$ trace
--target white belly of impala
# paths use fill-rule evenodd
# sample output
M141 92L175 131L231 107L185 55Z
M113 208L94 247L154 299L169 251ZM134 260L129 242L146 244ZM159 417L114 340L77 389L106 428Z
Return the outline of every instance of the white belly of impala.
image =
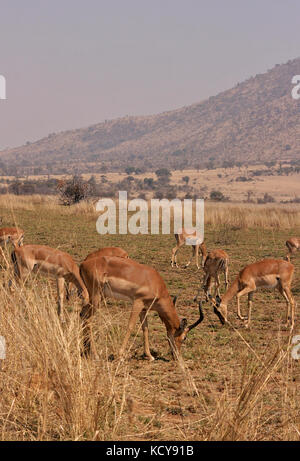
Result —
M273 289L271 288L276 288L278 284L277 275L273 274L271 275L267 275L263 277L261 277L257 280L256 281L256 285L259 287Z
M62 275L64 272L63 268L60 266L43 261L36 261L34 265L34 269L39 272L49 274L56 276L58 275Z
M106 297L113 298L119 300L132 301L136 296L137 291L139 287L132 282L119 278L114 277L110 277L106 279L103 288L104 296Z

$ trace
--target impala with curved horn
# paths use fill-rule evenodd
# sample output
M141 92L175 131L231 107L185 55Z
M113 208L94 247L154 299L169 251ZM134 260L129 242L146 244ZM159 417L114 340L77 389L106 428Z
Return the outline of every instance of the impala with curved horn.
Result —
M290 262L279 259L265 259L249 265L242 269L236 279L231 285L221 299L218 296L215 301L212 297L211 299L214 307L214 311L219 318L222 324L227 323L227 306L230 300L237 295L237 313L240 320L247 321L245 325L248 329L250 325L253 294L258 288L269 288L273 289L277 288L286 301L287 310L286 313L286 328L291 322L291 329L294 325L295 309L295 302L291 291L291 287L294 271L294 267ZM248 318L241 315L240 306L240 298L248 293Z
M115 257L103 257L86 260L80 266L80 273L89 293L89 303L83 306L81 313L85 335L84 340L85 352L89 354L91 346L91 334L89 320L102 299L107 297L134 302L133 304L127 329L120 352L123 357L131 333L139 317L142 324L144 339L144 350L147 360L154 360L150 350L147 317L148 311L155 310L165 325L173 357L178 357L182 343L191 329L195 328L204 318L200 302L199 306L200 316L196 322L187 327L187 319L180 320L176 311L175 302L171 298L160 274L153 268L136 262L130 259Z

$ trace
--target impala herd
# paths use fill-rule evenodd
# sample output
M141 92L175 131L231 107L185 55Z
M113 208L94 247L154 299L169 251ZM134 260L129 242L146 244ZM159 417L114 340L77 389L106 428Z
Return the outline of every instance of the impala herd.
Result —
M199 318L189 326L186 318L180 319L176 310L176 298L172 298L160 274L153 268L130 259L126 251L117 247L106 247L89 254L79 266L68 253L43 245L23 244L24 232L21 228L0 228L0 248L4 257L3 248L10 242L13 246L11 257L17 282L24 282L30 273L40 273L57 278L58 315L64 323L64 310L63 306L65 287L68 298L72 284L76 287L78 296L82 298L82 308L80 314L82 320L84 353L96 352L93 344L90 320L96 309L108 298L133 302L127 329L120 352L121 358L125 355L129 338L139 317L142 326L144 341L144 355L149 360L155 360L150 351L147 315L150 310L156 311L166 328L167 336L173 357L178 359L182 344L189 332L203 321L202 300L199 301ZM199 269L198 255L200 250L202 257L201 264L204 273L202 286L195 297L196 302L203 289L206 302L210 301L217 316L222 324L227 323L227 306L233 297L237 296L237 314L239 319L244 321L246 328L250 326L253 293L259 288L277 289L286 301L286 326L294 327L295 311L295 303L291 290L294 267L289 260L300 247L300 238L291 238L286 243L288 253L285 259L265 259L248 265L241 270L232 284L228 287L229 256L224 250L218 249L207 252L206 245L194 231L182 229L175 234L176 246L172 250L171 266L179 267L177 261L177 251L188 241L192 248L192 255L185 267L189 266L193 256ZM241 316L240 298L244 295L248 295L248 317ZM220 298L220 273L224 273L225 294ZM211 292L213 281L215 289L213 296Z

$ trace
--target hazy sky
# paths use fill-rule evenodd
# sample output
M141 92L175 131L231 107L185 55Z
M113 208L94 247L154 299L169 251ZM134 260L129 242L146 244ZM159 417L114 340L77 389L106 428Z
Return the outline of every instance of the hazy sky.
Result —
M78 0L0 0L0 74L5 76L7 84L7 100L0 100L0 149L10 146L16 146L62 130L82 127L124 115L152 114L195 103L228 88L247 78L300 55L300 0Z

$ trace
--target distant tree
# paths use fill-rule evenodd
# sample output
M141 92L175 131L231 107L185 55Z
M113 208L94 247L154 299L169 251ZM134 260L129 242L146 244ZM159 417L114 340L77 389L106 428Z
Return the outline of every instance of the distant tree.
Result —
M222 201L226 200L226 198L221 191L214 190L212 191L211 191L210 195L210 199L214 201Z
M21 182L17 181L13 181L9 186L8 189L9 192L15 195L19 195L23 192L21 192L22 186Z
M130 175L135 172L135 167L129 166L130 167L126 167L125 170L126 174Z
M144 182L143 180L145 186L151 189L154 187L154 179L152 178L146 178L148 177L144 178Z
M171 176L171 172L166 168L163 168L156 170L155 173L159 179L159 177L164 177L166 176L169 177Z
M187 186L190 180L190 177L188 176L184 176L183 178L182 176L182 181L185 182L185 183Z
M169 183L171 175L171 172L166 168L163 168L156 170L155 175L156 173L159 182L162 183Z
M164 194L160 191L156 191L154 197L157 199L161 200L164 196Z
M60 203L66 206L70 206L70 205L78 203L84 199L86 199L89 193L89 184L83 180L80 176L75 175L69 180L62 180L58 181L57 188L60 198Z
M257 202L259 204L273 203L276 202L275 198L267 193L265 193L263 197L258 199Z

